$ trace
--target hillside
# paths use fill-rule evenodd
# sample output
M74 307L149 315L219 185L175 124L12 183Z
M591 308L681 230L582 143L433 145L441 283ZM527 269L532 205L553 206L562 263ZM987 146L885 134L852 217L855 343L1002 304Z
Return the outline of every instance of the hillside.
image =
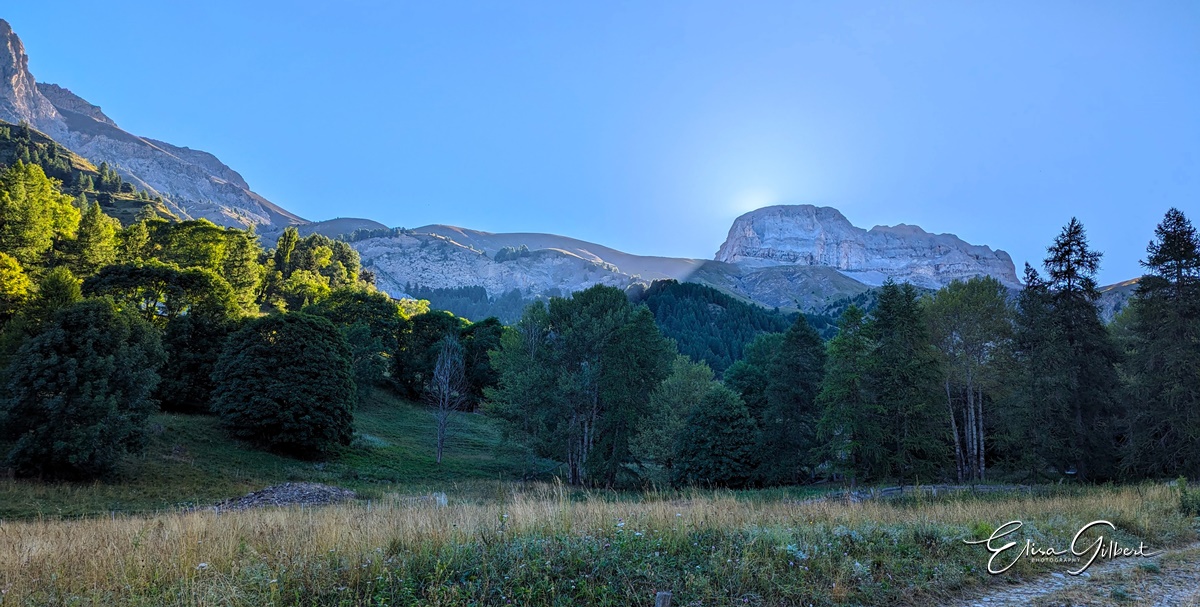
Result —
M125 225L133 222L138 214L148 207L158 216L169 219L177 219L161 197L153 197L124 181L106 166L99 167L56 142L45 134L24 124L15 124L0 120L0 166L8 166L18 161L40 165L47 175L62 182L64 192L77 196L86 194L89 200L99 201L105 213L118 219Z
M546 470L548 464L532 457L522 447L505 441L496 421L472 413L457 416L442 466L433 461L434 421L429 410L376 391L355 411L355 441L335 460L327 463L298 460L259 450L228 437L214 417L162 413L151 418L151 443L144 455L128 457L122 466L120 482L94 485L45 484L34 481L0 480L0 519L65 516L72 517L117 511L126 512L169 510L181 506L208 505L280 482L320 482L353 489L366 498L399 485L409 492L444 491L451 482L461 490L465 484L520 478Z
M742 358L743 348L759 334L786 331L793 321L792 317L745 302L705 285L668 280L655 282L643 293L633 298L636 302L645 303L654 314L657 325L664 335L675 340L680 353L708 364L719 376L734 362Z

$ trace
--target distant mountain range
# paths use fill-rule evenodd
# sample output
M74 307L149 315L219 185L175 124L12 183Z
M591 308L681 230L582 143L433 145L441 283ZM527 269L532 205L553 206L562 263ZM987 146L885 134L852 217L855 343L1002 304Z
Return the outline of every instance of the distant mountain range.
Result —
M807 205L766 207L738 217L713 260L642 256L563 236L535 233L490 233L443 224L396 231L369 219L339 218L313 223L256 194L240 174L209 153L125 132L96 105L58 85L35 82L23 44L7 22L0 20L0 121L26 123L93 164L107 163L129 182L153 196L161 196L169 212L182 219L204 218L225 226L255 226L267 239L293 225L303 233L349 236L381 288L397 297L416 287L431 290L481 286L489 296L530 299L571 292L598 283L625 288L665 278L707 284L743 300L786 310L819 311L831 302L864 293L888 279L934 289L956 279L989 274L1014 290L1021 288L1011 258L1003 251L966 243L952 234L931 234L913 225L854 227L837 209ZM1109 308L1119 308L1129 288L1115 285Z

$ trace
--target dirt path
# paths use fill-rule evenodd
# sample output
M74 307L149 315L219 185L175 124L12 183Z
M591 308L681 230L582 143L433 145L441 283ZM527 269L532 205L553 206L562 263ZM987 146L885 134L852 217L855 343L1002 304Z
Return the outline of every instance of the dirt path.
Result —
M1094 566L1080 576L1071 576L1064 573L1055 573L1007 586L1003 581L993 585L983 593L957 603L957 607L1014 607L1018 606L1069 607L1112 605L1135 605L1151 607L1200 607L1200 544L1193 544L1184 548L1172 550L1154 558L1117 560Z

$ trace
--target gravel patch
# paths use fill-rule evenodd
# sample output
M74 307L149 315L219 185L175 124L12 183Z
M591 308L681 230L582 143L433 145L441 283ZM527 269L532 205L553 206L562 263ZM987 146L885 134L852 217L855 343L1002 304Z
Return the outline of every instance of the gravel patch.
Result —
M315 506L332 504L355 499L357 496L354 491L317 483L286 483L273 486L216 504L212 508L217 511L232 511L263 507L300 506Z

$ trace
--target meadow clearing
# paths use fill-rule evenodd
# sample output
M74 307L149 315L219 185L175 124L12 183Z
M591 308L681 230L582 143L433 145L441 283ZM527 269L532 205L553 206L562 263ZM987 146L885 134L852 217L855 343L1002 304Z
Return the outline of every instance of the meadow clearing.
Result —
M1196 540L1195 520L1181 510L1179 490L1164 484L1088 487L1046 487L1017 492L908 497L860 502L792 498L775 491L618 493L575 491L557 484L498 483L448 495L446 506L399 492L329 507L264 509L230 512L203 510L146 515L122 514L71 520L41 519L0 522L0 589L3 605L545 605L653 605L656 591L671 590L675 605L939 605L961 595L1064 569L1064 565L1023 561L1001 577L986 574L987 551L962 540L986 537L999 524L1020 518L1023 534L1043 545L1065 545L1079 527L1098 518L1114 522L1118 542L1157 549L1186 545Z

